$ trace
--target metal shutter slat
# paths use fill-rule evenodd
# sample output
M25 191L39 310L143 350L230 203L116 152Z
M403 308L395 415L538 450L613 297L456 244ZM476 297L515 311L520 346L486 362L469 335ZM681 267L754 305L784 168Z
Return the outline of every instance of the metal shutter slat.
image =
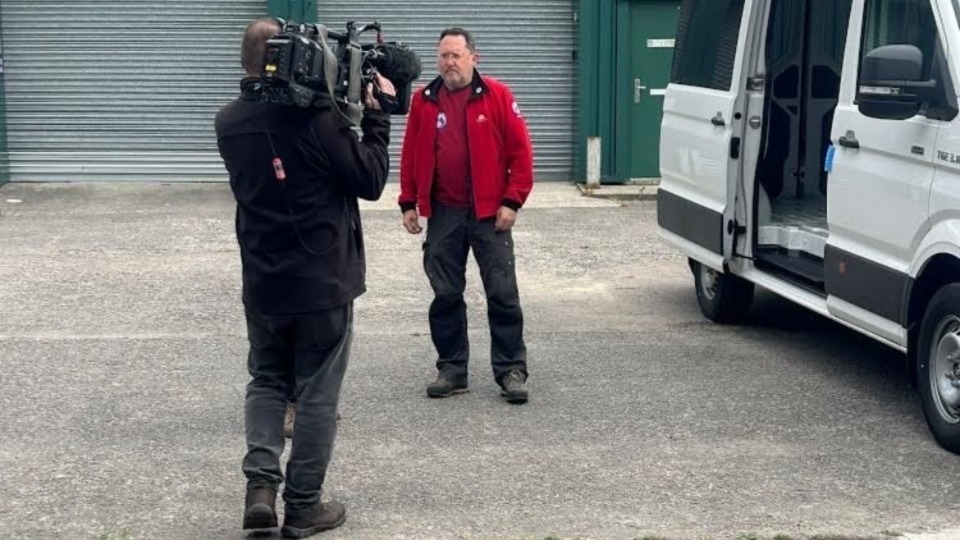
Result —
M436 76L435 54L438 36L443 29L452 26L466 27L477 39L481 73L495 77L509 84L525 114L534 144L536 180L570 180L573 176L575 90L575 66L573 58L576 36L573 0L477 0L468 5L458 5L442 0L396 0L385 3L360 3L341 0L319 0L318 5L318 22L340 31L348 20L362 22L379 21L384 29L385 39L402 41L418 53L424 65L424 75L414 86L426 84ZM406 119L395 117L391 137L392 174L397 175ZM365 43L373 39L372 35L362 37Z
M237 95L242 71L238 62L242 32L250 20L265 13L264 0L167 1L162 4L146 0L59 2L28 0L3 0L0 5L5 71L9 160L12 181L223 181L227 178L216 148L213 120L218 109Z

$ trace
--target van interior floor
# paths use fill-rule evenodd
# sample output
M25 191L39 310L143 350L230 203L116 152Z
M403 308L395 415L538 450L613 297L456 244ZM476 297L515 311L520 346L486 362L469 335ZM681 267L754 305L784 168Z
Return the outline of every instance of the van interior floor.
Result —
M801 226L814 230L822 230L825 234L828 229L827 220L827 202L825 198L805 198L801 199L782 197L772 200L772 225Z
M814 198L795 199L786 197L773 200L769 222L759 227L756 257L759 266L788 278L802 286L820 292L824 290L824 273L823 262L826 245L829 235L827 221L826 200L818 197Z

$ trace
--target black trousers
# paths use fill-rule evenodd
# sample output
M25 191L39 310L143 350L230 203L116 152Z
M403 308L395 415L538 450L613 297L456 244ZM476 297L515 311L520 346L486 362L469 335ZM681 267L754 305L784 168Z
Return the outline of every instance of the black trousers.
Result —
M243 470L250 484L278 486L285 477L281 474L280 457L284 448L283 424L287 401L292 396L299 403L283 496L288 508L306 508L319 502L326 471L331 457L337 426L337 409L342 382L349 358L353 321L353 307L351 303L328 311L285 315L263 313L249 308L245 309L250 347L247 367L252 378L247 387L245 410L247 453L243 461Z
M466 267L468 254L471 249L478 264L486 295L488 320L491 336L491 361L495 379L499 383L510 370L518 370L527 376L527 353L523 338L523 317L520 303L516 275L513 241L511 232L496 232L494 219L477 221L472 209L443 207L434 203L432 214L428 221L426 241L424 245L424 267L435 294L429 313L432 340L438 353L437 367L443 377L453 380L466 382L468 377L469 346L466 307L463 295L466 283Z

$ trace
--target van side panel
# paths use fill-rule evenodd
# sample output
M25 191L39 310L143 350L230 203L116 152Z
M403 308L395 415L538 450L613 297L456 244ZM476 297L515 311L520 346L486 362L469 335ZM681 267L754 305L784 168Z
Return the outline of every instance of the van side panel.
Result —
M660 227L694 243L699 246L717 254L722 254L722 235L723 217L721 213L695 203L686 198L662 189L658 192L658 223Z
M742 94L743 60L747 48L744 44L751 26L754 0L681 0L673 70L664 101L660 146L661 182L658 197L658 219L661 229L709 252L728 256L732 243L724 228L725 220L733 218L733 197L740 175L740 147L744 123L742 111L737 109ZM689 246L677 245L681 250ZM695 254L686 250L688 257Z
M910 2L911 14L924 28L896 26L904 35L879 32L877 28L885 29L902 14L893 8L907 6L867 1L874 11L865 15L865 2L856 2L852 11L840 93L831 136L837 149L828 186L827 212L830 235L826 249L825 283L831 315L875 331L882 325L888 335L890 325L905 326L904 315L910 285L909 272L929 216L930 193L935 173L934 157L940 122L922 115L899 121L872 118L861 113L857 101L861 57L877 48L894 42L924 40L937 36L938 25L930 6L922 2ZM888 321L881 325L877 318Z
M905 327L907 322L904 318L906 313L905 306L906 294L910 281L909 274L891 269L859 256L841 250L828 244L825 253L825 277L828 295L842 299L846 302L891 321L896 322Z
M729 125L716 126L711 122L714 118L725 123L733 121L735 95L731 92L671 84L668 88L664 104L664 111L661 132L660 158L662 179L660 189L685 199L709 211L722 215L726 206L729 153L732 129Z

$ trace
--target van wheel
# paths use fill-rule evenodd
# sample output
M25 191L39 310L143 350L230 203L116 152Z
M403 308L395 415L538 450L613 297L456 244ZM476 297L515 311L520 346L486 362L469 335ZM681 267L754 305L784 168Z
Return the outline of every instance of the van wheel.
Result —
M744 319L750 308L754 294L754 284L728 273L719 272L692 259L690 263L694 276L698 302L703 315L712 321L719 323L734 323Z
M939 290L931 300L921 322L917 356L917 382L924 414L937 442L946 449L960 455L960 284L951 284Z

